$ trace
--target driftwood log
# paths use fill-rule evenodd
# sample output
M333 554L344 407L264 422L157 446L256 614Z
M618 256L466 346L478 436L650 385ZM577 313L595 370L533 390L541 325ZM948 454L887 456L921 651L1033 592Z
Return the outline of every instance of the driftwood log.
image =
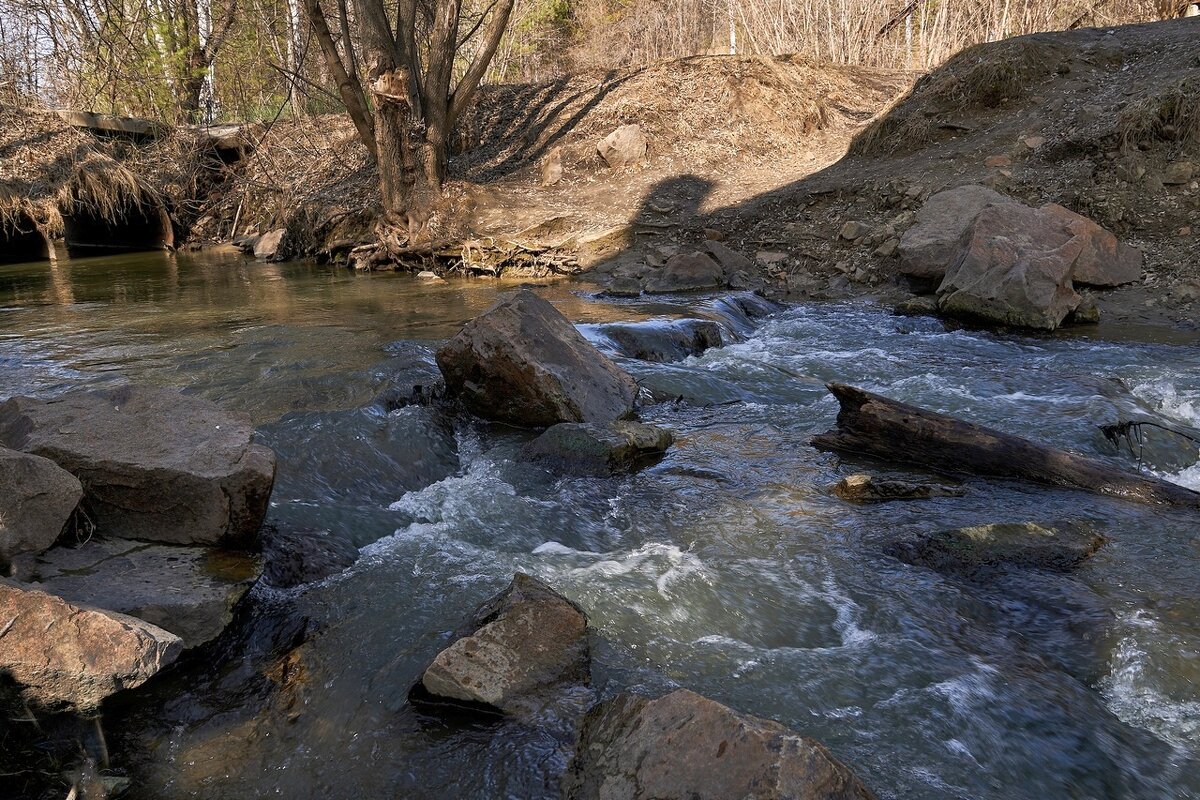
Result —
M916 464L954 473L970 473L987 476L1022 479L1047 485L1070 487L1142 502L1167 503L1200 508L1200 494L1166 481L1116 468L1104 462L1038 444L1032 441L899 402L845 384L833 383L827 385L841 405L836 428L813 438L812 444L818 448Z

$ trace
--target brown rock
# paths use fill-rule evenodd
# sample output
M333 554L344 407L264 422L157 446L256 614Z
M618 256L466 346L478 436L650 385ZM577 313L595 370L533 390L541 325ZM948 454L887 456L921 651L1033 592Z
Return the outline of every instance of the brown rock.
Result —
M48 458L80 479L99 534L179 544L226 544L245 547L254 544L265 513L274 480L275 458L271 449L253 443L254 428L247 416L225 412L210 401L161 388L126 386L114 389L70 392L48 402L19 396L0 405L0 444Z
M720 265L726 275L730 276L739 271L751 271L755 264L747 257L716 240L710 240L704 244L705 251Z
M488 310L467 325L437 352L437 363L445 378L448 394L460 398L471 411L484 417L521 426L544 427L560 422L607 422L631 414L638 389L634 380L588 342L551 304L526 289L502 297Z
M848 221L842 227L839 232L839 238L851 241L857 240L868 235L871 231L871 227L866 223L859 221Z
M724 271L716 261L705 253L693 252L677 254L668 259L663 267L647 277L644 288L647 293L665 293L714 288L724 285Z
M27 702L49 710L95 711L105 698L121 690L138 686L174 660L182 649L179 638L146 622L118 614L68 603L57 597L0 579L0 671L8 673L19 685Z
M1139 280L1142 272L1142 252L1117 240L1115 236L1091 220L1056 204L1048 204L1039 209L1060 219L1070 234L1083 240L1083 245L1072 270L1071 277L1074 283L1105 287L1113 287Z
M1195 173L1195 167L1193 163L1189 161L1178 161L1168 164L1164 171L1162 178L1162 183L1166 185L1180 185L1188 183L1192 178Z
M685 689L655 700L625 693L592 709L583 720L576 754L563 781L566 800L729 800L736 797L758 800L870 800L876 796L819 742L800 735L775 722L743 714Z
M77 479L48 459L0 447L0 572L13 556L25 553L39 553L52 546L63 530L82 497L83 488Z
M938 291L940 310L945 314L1008 325L1053 330L1079 305L1080 297L1072 288L1071 275L1076 260L1086 244L1085 239L1067 232L1057 216L1016 204L985 207L976 217L969 236L963 243L956 263L948 271Z
M843 500L856 503L872 503L899 500L910 500L927 499L935 497L958 497L964 495L965 491L962 487L927 483L915 483L897 480L882 480L868 474L857 474L846 477L833 487L834 494Z
M916 223L904 233L899 242L900 274L916 284L932 289L944 276L957 257L960 244L980 211L989 206L1014 203L1014 199L986 187L975 185L967 185L932 195L917 212Z
M257 260L274 261L282 260L288 256L288 250L285 242L286 230L281 228L273 230L261 235L255 242L253 248L253 254Z
M985 166L992 168L1010 167L1013 164L1011 156L1001 154L990 156L985 159Z
M648 140L639 125L622 125L597 143L597 152L610 168L621 168L644 160L648 151Z
M482 704L510 714L531 714L553 702L555 695L576 686L587 685L590 659L586 616L580 608L537 579L518 573L503 592L479 607L467 628L454 642L438 654L422 676L421 686L432 696Z
M550 152L541 167L541 181L543 186L549 186L557 183L563 178L562 153L561 147L554 147Z

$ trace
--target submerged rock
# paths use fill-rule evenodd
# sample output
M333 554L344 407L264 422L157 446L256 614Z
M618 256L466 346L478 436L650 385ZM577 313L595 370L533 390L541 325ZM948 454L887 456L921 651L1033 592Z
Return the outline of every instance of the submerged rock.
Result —
M727 800L731 798L829 800L870 800L875 795L821 744L772 721L738 713L725 706L687 690L679 690L657 700L624 693L590 710L582 724L577 751L564 780L564 795L567 800Z
M672 362L681 361L690 356L698 356L710 348L723 345L721 327L711 320L685 319L680 320L655 320L637 323L616 323L604 325L600 329L603 334L620 348L622 354L628 357L653 362Z
M561 423L551 427L527 446L526 451L530 456L550 463L566 472L582 474L605 474L633 468L665 452L675 441L671 431L659 427L631 421L619 420L611 423Z
M856 503L871 503L898 500L908 500L927 499L935 497L959 497L964 495L966 490L961 487L939 484L919 483L897 480L881 480L868 474L855 474L842 479L833 489L835 495L844 500Z
M938 313L937 298L930 296L922 295L912 297L898 303L893 310L894 314L902 316L932 316Z
M234 608L257 579L260 566L257 558L243 552L96 538L78 547L56 547L36 557L26 557L15 563L15 577L33 587L56 595L70 602L100 608L138 618L178 636L188 650L214 639L231 623Z
M210 401L161 388L126 386L114 389L71 392L48 401L16 396L0 406L0 444L50 459L82 481L86 503L100 534L179 544L225 544L244 547L254 544L267 507L275 475L275 457L270 449L253 443L254 430L247 416L225 412Z
M280 530L269 525L263 536L264 581L279 588L288 588L313 582L342 572L354 564L359 556L359 550L351 543L322 530Z
M432 696L487 706L508 714L531 714L553 703L558 695L589 683L590 650L587 635L587 617L579 607L536 578L519 573L505 590L479 607L465 630L438 655L422 675L421 687Z
M51 547L62 532L82 497L83 491L80 481L48 459L0 447L0 575L13 557L25 553L39 553Z
M936 532L898 543L894 547L895 555L905 562L947 573L973 575L990 568L1017 567L1069 571L1096 552L1106 542L1103 536L1086 526L1069 523L1050 527L1030 522L990 524Z
M86 713L95 711L104 699L120 690L136 687L176 659L183 647L179 637L139 619L71 603L50 594L0 579L0 642L0 672L8 673L21 688L23 696L31 704L49 710L72 710Z
M540 427L562 422L608 422L631 414L638 389L633 379L588 342L551 304L526 289L504 297L469 324L437 352L437 362L445 378L448 394L460 398L471 411L486 418L522 426Z
M978 214L954 264L948 270L938 291L940 311L950 315L1014 326L1053 330L1080 304L1081 298L1074 290L1071 279L1074 264L1084 245L1083 241L1069 232L1058 218L1016 203L987 207Z

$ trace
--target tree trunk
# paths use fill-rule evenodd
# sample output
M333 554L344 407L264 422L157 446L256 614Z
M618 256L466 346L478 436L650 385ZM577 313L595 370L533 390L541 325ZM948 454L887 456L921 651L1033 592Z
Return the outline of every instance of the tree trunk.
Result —
M401 68L379 72L371 86L374 103L374 126L377 163L380 175L382 202L385 214L396 222L403 221L412 235L423 226L441 195L442 184L445 176L446 156L445 138L442 127L436 121L431 126L418 109L414 113L410 80L407 70Z
M849 452L955 472L1007 478L1018 478L1048 485L1071 487L1142 502L1167 503L1200 508L1200 493L1159 479L1135 474L1098 461L885 398L845 384L832 383L827 386L841 404L836 429L814 437L812 444L821 449Z

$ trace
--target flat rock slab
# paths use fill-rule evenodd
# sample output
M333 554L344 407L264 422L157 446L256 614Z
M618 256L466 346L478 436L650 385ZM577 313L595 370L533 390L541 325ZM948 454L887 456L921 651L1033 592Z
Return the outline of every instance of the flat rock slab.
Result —
M655 700L625 693L594 708L583 720L577 751L564 780L564 795L567 800L727 800L731 798L827 800L869 800L876 796L821 744L775 722L743 714L685 689Z
M83 490L79 480L48 459L0 447L0 571L15 556L25 553L39 553L51 547L62 532L83 495Z
M160 388L126 386L110 390L72 392L50 401L16 396L0 406L0 444L50 459L82 481L86 507L99 534L179 544L253 545L265 514L275 475L275 456L269 448L251 443L254 431L248 416L226 412L207 400Z
M105 698L121 690L138 686L174 660L183 649L179 637L139 619L68 602L56 596L0 578L0 672L7 672L22 688L22 694L29 703L45 710L95 711Z
M607 424L573 423L561 423L550 428L526 447L526 454L573 474L606 474L634 468L664 453L675 441L671 431L655 426L629 421L620 420Z
M513 715L533 714L552 704L557 694L588 684L590 659L586 616L580 608L537 579L518 573L504 591L481 606L458 638L438 654L422 676L421 685L432 696L486 706Z
M560 422L607 422L631 414L638 389L633 379L587 341L551 304L526 289L506 296L466 326L436 353L437 364L444 375L449 396L459 398L472 412L489 419L526 427L544 427Z
M259 559L244 552L158 544L117 539L95 539L79 547L56 547L38 556L15 561L15 577L36 588L62 597L69 601L125 614L169 631L180 638L188 650L216 638L231 622L234 608L259 575Z
M1065 571L1073 569L1097 551L1106 542L1102 535L1085 526L1073 524L1046 526L1030 522L983 525L931 533L895 544L894 553L903 561L947 573L973 575L989 569L1015 567Z
M846 501L863 504L903 500L917 500L938 497L959 497L965 495L965 489L959 486L928 483L917 483L899 480L880 479L868 474L857 474L846 477L835 485L833 491L836 496Z

